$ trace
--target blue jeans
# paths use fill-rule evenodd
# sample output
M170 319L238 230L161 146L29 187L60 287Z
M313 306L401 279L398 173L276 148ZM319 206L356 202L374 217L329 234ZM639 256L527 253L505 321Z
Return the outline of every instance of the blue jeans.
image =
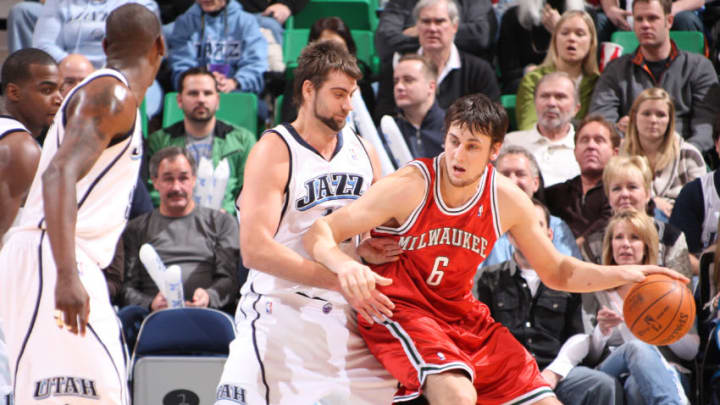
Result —
M679 381L677 371L662 360L662 356L656 347L637 340L631 340L618 347L596 368L616 378L629 373L624 383L626 402L630 404L667 405L682 405L686 404L684 392L680 392Z
M623 389L618 380L607 374L597 370L581 366L576 366L571 370L569 374L558 383L554 390L559 401L564 404L581 405L624 405Z
M15 5L10 9L7 20L8 44L9 52L12 53L18 50L31 47L34 28L43 7L43 3L24 1Z
M122 329L128 348L129 353L132 354L142 322L150 314L150 310L147 308L134 305L129 305L122 308L118 311L118 317L120 318L122 325Z

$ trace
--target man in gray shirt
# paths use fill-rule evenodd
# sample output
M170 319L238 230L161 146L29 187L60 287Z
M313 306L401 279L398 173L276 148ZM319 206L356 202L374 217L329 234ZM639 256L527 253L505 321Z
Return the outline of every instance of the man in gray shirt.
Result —
M234 218L227 213L196 205L192 197L196 176L196 166L192 155L181 147L167 147L155 153L150 160L150 176L160 195L160 207L130 221L123 235L125 261L125 278L123 289L124 308L119 313L128 341L134 340L135 329L149 313L169 306L139 259L139 249L146 242L153 246L166 266L178 265L181 269L186 306L230 309L236 302L238 289L237 270L239 261L238 226Z

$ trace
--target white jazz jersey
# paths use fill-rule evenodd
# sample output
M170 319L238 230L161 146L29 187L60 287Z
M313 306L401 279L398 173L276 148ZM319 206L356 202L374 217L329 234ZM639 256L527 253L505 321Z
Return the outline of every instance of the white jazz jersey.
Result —
M274 128L287 145L290 155L290 173L285 195L285 201L279 226L274 239L305 257L310 258L302 245L302 236L319 217L326 215L348 204L361 196L371 185L373 178L372 167L368 153L356 134L346 127L338 134L337 146L332 158L327 160L301 138L297 132L287 123ZM284 291L304 293L309 296L318 296L327 300L345 302L340 294L323 289L309 287L278 278L263 272L251 269L243 290L249 291L251 285L257 294L270 294Z
M0 141L6 136L12 133L19 132L30 132L23 124L14 118L7 115L0 115Z
M101 268L107 267L111 262L118 239L126 225L133 193L136 184L142 157L142 135L139 112L137 112L134 128L124 136L115 140L106 148L90 170L76 185L78 209L76 231L76 251L85 255ZM45 229L44 210L41 177L55 154L65 135L66 103L78 89L98 77L111 76L116 78L127 86L127 81L121 73L112 69L101 69L92 74L74 88L62 104L46 136L37 172L30 189L18 227L22 229Z

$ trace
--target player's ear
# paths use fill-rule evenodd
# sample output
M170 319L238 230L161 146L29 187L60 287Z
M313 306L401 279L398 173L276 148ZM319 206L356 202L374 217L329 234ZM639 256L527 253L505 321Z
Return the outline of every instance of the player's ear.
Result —
M502 142L496 141L491 144L490 149L490 157L489 161L496 161L497 158L500 152L502 146Z
M305 80L302 85L302 89L303 99L305 100L309 100L316 89L315 90L314 86L310 80Z
M20 99L20 88L17 84L13 83L10 83L6 86L4 94L6 98L13 102L18 102Z

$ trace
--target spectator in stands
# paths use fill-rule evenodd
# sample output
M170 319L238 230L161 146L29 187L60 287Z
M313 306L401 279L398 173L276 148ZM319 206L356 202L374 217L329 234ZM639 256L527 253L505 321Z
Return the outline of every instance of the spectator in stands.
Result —
M652 191L651 187L652 175L646 157L636 156L617 156L610 159L603 172L603 186L614 214L627 209L634 209L652 216L653 212L651 201ZM684 234L678 228L666 223L655 219L654 223L659 237L658 256L658 264L672 269L690 278L697 273L697 259L693 265L690 259ZM585 260L596 263L601 265L604 230L599 229L587 235L584 244L580 247Z
M702 55L691 53L678 49L674 41L670 40L669 33L673 20L671 0L636 0L633 4L633 27L640 44L634 53L622 56L608 64L597 83L593 94L590 112L600 114L610 121L617 123L623 133L629 119L627 115L634 101L643 90L652 87L661 87L669 93L675 104L676 130L683 138L693 144L702 152L712 149L712 123L720 105L720 100L711 100L716 94L709 89L718 83L717 75L710 61Z
M506 135L504 143L508 145L519 145L524 146L535 156L547 187L563 182L574 177L580 173L580 168L575 161L573 152L575 148L574 141L575 131L571 121L580 108L575 82L570 77L567 73L558 71L543 76L538 82L534 96L536 113L539 119L532 129L512 132Z
M546 203L551 213L566 221L573 232L578 246L582 246L585 236L600 229L604 229L611 214L611 209L603 189L602 176L605 166L611 157L617 153L620 142L620 137L612 125L600 116L589 115L582 121L575 135L575 145L574 156L580 167L580 175L572 179L545 189Z
M579 10L571 10L564 13L558 22L550 43L550 47L543 63L537 68L526 74L521 81L517 91L516 110L517 125L519 130L526 130L531 129L538 119L535 111L534 98L535 90L540 79L548 73L559 71L565 72L578 86L580 108L575 117L579 122L586 115L589 108L591 96L596 82L599 76L597 61L597 42L593 20L587 12Z
M146 243L152 245L166 265L179 265L182 272L183 287L187 306L227 309L233 306L237 298L237 269L239 257L238 240L238 224L230 214L196 205L193 199L193 189L196 179L196 167L193 155L176 145L156 152L150 160L150 175L160 194L160 206L151 212L131 220L123 234L125 273L123 293L125 307L119 313L126 336L133 342L142 320L151 312L167 307L168 303L139 260L139 248Z
M503 94L517 94L519 84L523 76L543 61L551 45L551 36L562 14L570 10L585 10L585 3L581 0L517 0L517 6L509 8L502 17L498 42L498 58Z
M172 71L172 80L177 90L180 86L180 75L191 67L203 66L212 71L218 81L218 90L223 93L238 91L260 94L264 87L263 73L268 70L267 53L267 43L260 31L256 18L243 10L241 6L234 1L222 0L197 0L196 4L176 19L172 34L168 37L169 49L169 64Z
M420 0L415 6L413 13L417 22L417 28L420 47L417 53L429 58L437 66L439 71L437 100L440 107L444 109L448 108L452 102L464 95L482 93L494 100L499 100L500 93L494 69L484 60L459 50L453 42L458 29L460 18L457 3L453 0ZM392 91L394 61L385 63L381 74L376 113L377 118L394 113L396 108Z
M542 182L540 169L534 156L524 147L517 145L504 145L494 164L498 172L509 178L532 199L541 188ZM553 244L559 252L581 259L581 255L572 232L567 224L561 219L555 216L549 216L549 226L553 234ZM491 252L481 264L480 267L485 267L511 260L514 250L507 234L497 239Z
M419 40L419 26L417 18L413 10L419 0L390 0L386 4L382 12L375 36L375 44L376 50L383 63L391 62L394 53L403 54L417 52L420 45ZM483 58L491 63L494 55L493 49L497 28L497 22L494 15L491 0L457 0L457 4L460 10L460 19L454 41L459 50Z
M229 176L222 205L222 209L231 214L235 214L235 201L242 187L244 171L244 165L250 150L256 140L255 135L246 129L218 120L215 114L220 105L217 78L204 67L195 67L187 70L180 77L177 101L184 114L183 120L153 133L147 138L147 154L150 158L159 151L169 146L185 147L196 163L206 159L212 162L213 168L217 168L222 160L226 160L229 167ZM151 193L154 203L162 202L162 195L158 194L159 189Z
M10 8L7 18L7 43L10 54L21 49L31 47L33 34L36 23L46 0L31 1L22 1L17 3Z
M64 99L69 91L95 70L94 66L90 62L86 57L80 54L69 54L59 63L59 68L61 80L60 91Z
M271 31L276 42L282 45L284 31L283 26L289 17L298 13L306 6L309 0L238 0L242 6L243 10L256 16L259 26Z
M408 146L413 157L434 157L440 154L444 149L444 110L440 108L436 100L437 78L437 67L428 59L418 54L406 54L400 58L394 70L394 98L399 112L393 117Z
M610 405L623 402L623 392L616 379L600 371L567 363L560 354L561 348L568 339L586 340L582 317L582 302L580 294L553 290L544 285L534 270L519 250L515 250L512 259L485 269L477 281L476 297L488 306L493 318L508 328L515 338L524 345L537 362L543 376L553 389L559 401L565 404ZM537 200L533 200L541 227L545 229L549 238L553 239L553 231L548 227L549 211ZM585 356L586 351L575 355L577 364Z
M632 16L632 11L628 9L628 4L632 7L632 1L624 0L602 0L599 2L601 7L596 14L596 22L599 42L605 42L610 41L613 33L618 30L628 31L632 29L633 21ZM667 13L673 17L671 24L671 30L676 31L695 31L704 32L704 25L697 13L704 7L706 1L700 0L692 0L686 1L672 0L671 12Z
M682 365L692 368L688 363L696 356L699 340L696 330L692 330L675 343L668 346L656 347L638 340L629 330L622 317L622 303L633 284L631 283L617 288L583 295L584 311L589 314L592 331L588 357L591 362L599 361L597 369L617 378L624 374L629 374L624 381L625 394L628 404L636 404L679 405L688 403L681 382L681 373L675 365ZM657 264L658 235L650 217L643 213L630 209L616 214L609 223L603 242L603 264L610 265Z
M690 143L685 141L675 131L675 110L673 102L667 92L660 88L651 88L643 91L634 102L629 113L630 117L625 139L621 147L623 152L629 155L639 155L647 158L653 175L652 190L653 201L657 209L655 216L666 222L669 218L675 201L683 185L706 173L705 163L701 153Z
M720 217L720 169L715 169L714 171L707 173L683 186L675 202L670 219L670 223L683 231L686 237L689 251L698 258L704 250L712 247L717 239L718 231L718 221ZM720 116L713 132L713 139L716 151L720 152Z

